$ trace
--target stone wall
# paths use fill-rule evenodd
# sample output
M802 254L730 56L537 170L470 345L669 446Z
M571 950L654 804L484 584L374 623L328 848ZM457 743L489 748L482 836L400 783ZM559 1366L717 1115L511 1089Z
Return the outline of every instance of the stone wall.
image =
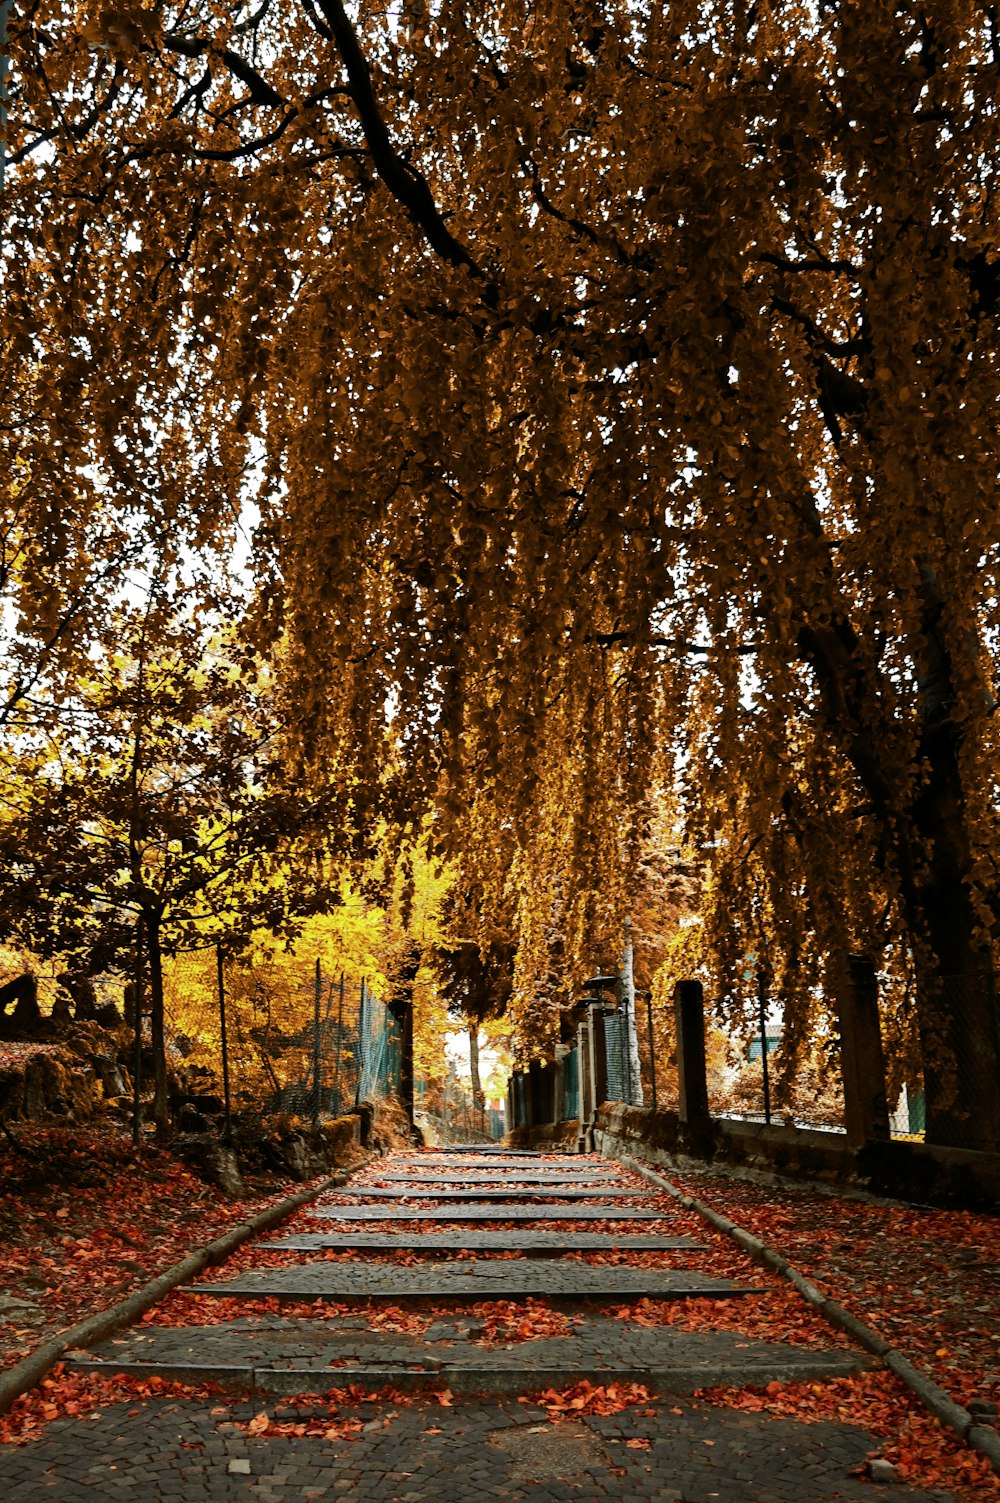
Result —
M71 1122L83 1122L131 1091L131 1079L112 1054L99 1047L22 1044L0 1045L0 1114L5 1120L46 1122L55 1119Z
M557 1123L518 1128L508 1133L503 1141L511 1147L530 1147L549 1148L557 1152L577 1152L581 1129L580 1121L574 1119Z
M605 1102L598 1110L593 1136L597 1150L617 1159L624 1154L682 1172L715 1162L742 1169L843 1186L910 1201L992 1210L1000 1207L1000 1156L902 1141L875 1142L853 1149L840 1134L718 1119L693 1127L682 1123L676 1113Z

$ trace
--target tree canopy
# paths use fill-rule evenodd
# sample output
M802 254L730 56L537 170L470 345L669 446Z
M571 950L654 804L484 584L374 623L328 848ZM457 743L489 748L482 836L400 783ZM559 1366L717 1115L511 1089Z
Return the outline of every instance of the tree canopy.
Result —
M392 10L327 0L77 5L37 0L16 16L4 217L5 487L29 518L36 570L83 555L94 509L117 496L198 542L257 506L255 648L279 652L290 755L304 778L338 767L361 819L378 811L414 826L431 806L442 852L478 842L495 891L517 889L520 994L529 999L556 930L567 966L595 936L620 928L655 789L668 789L689 836L716 869L709 929L723 989L741 957L764 954L791 1011L841 982L848 953L868 950L903 979L920 1038L930 1132L945 1141L997 1140L992 952L999 929L994 671L997 595L998 36L995 16L970 0L929 0L925 6L684 0L668 6L407 2ZM523 1028L544 1039L549 1015L524 1007ZM956 1083L986 1116L956 1111Z

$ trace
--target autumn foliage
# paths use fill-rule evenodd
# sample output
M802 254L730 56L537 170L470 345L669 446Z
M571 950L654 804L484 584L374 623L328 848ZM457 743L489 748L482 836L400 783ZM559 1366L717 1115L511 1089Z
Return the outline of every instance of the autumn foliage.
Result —
M17 626L6 705L30 742L35 702L88 671L88 645L135 549L231 554L245 519L255 521L245 641L274 667L274 716L286 766L311 790L332 788L338 814L363 843L380 813L411 835L429 809L440 849L478 852L484 901L515 916L517 1022L531 1049L550 1045L571 975L619 937L654 800L663 798L711 870L705 926L720 1001L752 953L764 964L802 1037L813 1027L816 996L841 991L847 955L866 951L895 979L899 1029L922 1066L931 1138L977 1148L1000 1141L990 976L999 927L993 641L997 624L997 44L992 13L969 0L890 5L556 4L346 9L341 0L93 6L43 0L14 14L4 242L3 588Z

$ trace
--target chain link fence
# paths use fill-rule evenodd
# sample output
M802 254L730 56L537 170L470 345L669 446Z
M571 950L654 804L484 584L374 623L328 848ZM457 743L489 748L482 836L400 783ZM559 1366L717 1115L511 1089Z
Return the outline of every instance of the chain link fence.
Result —
M451 1071L445 1079L432 1082L418 1078L414 1083L414 1102L415 1114L434 1139L442 1143L459 1142L478 1142L501 1139L508 1128L504 1110L491 1105L478 1106L473 1100L471 1085Z
M164 962L164 1013L168 1063L180 1085L182 1102L195 1109L265 1117L280 1114L317 1119L349 1114L360 1102L386 1098L399 1088L401 1041L395 1017L365 983L349 984L344 974L326 975L317 960L314 964L274 964L227 960L222 964L214 951L179 956Z

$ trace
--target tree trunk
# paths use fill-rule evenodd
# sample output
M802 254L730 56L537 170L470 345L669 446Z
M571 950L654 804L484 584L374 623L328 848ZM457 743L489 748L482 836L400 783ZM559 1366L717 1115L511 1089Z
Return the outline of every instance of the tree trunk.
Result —
M907 900L912 928L918 938L915 950L916 1004L924 1073L927 1141L943 1145L996 1151L1000 1146L1000 1033L991 954L984 940L970 885L972 860L959 784L954 730L948 725L926 741L929 778L914 810L914 825L929 855Z
M626 1010L627 1032L627 1073L631 1094L631 1105L642 1106L644 1102L636 1013L636 998L634 976L634 956L630 916L625 917L625 936L622 960L622 1000Z
M880 721L877 671L863 662L860 641L845 620L826 630L803 629L799 642L816 675L829 726L870 797L882 847L891 852L915 971L917 1021L924 1073L927 1141L939 1145L995 1150L1000 1144L1000 1029L994 992L992 958L984 942L982 918L975 905L975 864L961 773L961 738L976 732L954 714L958 701L952 642L944 633L944 605L933 568L921 564L923 622L913 655L919 678L919 742L913 768L916 791L906 803L898 799L899 771L881 754L881 739L891 728ZM984 688L984 709L991 710L992 702Z
M921 770L924 774L911 806L911 819L924 859L915 864L910 893L903 889L915 942L917 1007L924 1071L927 1142L990 1150L1000 1149L1000 1043L992 960L975 899L975 861L962 773L962 740L971 730L955 707L961 703L956 687L977 657L956 666L955 653L969 654L975 632L947 633L945 604L937 573L929 561L920 560L924 620L918 662L921 723ZM989 685L982 683L983 707L989 714L996 707Z
M162 962L160 943L160 915L146 911L145 930L149 958L151 1038L154 1078L154 1118L158 1133L163 1134L169 1129L170 1123L165 1045L164 1006Z
M469 1052L472 1100L477 1117L477 1126L482 1130L484 1117L485 1099L480 1076L479 1033L479 1022L474 1020L468 1024Z

